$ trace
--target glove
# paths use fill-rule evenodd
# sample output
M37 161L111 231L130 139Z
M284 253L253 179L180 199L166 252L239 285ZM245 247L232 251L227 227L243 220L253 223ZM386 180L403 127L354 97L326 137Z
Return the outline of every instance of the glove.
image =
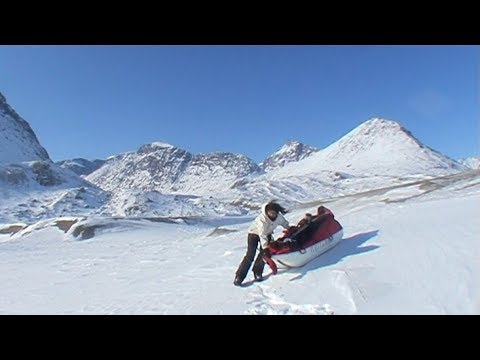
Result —
M269 249L267 247L266 249L262 249L262 256L268 258L272 257L271 256L271 253Z

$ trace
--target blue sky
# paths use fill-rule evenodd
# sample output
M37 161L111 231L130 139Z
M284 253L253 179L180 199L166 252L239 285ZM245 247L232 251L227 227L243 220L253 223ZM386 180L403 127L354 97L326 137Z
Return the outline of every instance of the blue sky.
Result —
M425 144L455 159L479 154L479 47L473 46L238 46L99 46L0 46L0 91L11 105L31 126L53 161L77 157L95 159L133 150L148 142L159 141L170 143L193 153L220 151L241 153L259 162L290 140L297 140L323 149L371 117L382 117L399 122Z

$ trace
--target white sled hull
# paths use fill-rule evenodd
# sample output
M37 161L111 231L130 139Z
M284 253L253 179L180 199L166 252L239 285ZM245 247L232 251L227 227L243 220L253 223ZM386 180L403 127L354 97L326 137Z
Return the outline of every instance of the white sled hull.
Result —
M341 229L335 233L328 238L300 251L293 252L275 255L271 257L275 262L279 268L300 267L317 257L338 244L342 240L343 234L343 229Z

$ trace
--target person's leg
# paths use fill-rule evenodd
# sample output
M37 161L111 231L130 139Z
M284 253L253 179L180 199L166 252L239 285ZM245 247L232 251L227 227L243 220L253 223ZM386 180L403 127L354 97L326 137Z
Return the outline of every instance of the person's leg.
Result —
M261 249L258 254L256 259L252 271L253 269L254 276L256 280L262 280L264 267L265 264L263 258L264 251L265 250Z
M248 234L247 243L247 252L239 266L236 272L235 282L234 280L235 285L239 285L243 282L254 259L257 246L259 239L258 235L252 234Z

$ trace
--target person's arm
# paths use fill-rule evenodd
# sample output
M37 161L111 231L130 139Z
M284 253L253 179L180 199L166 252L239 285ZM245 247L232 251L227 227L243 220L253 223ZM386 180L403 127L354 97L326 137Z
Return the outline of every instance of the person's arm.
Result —
M261 245L262 249L267 249L270 243L269 239L267 238L269 237L260 236Z
M267 233L265 227L263 227L261 232L259 235L262 248L264 249L268 248L268 246L271 240L270 241L271 234Z
M281 216L282 221L281 221L280 225L286 229L288 229L290 227L289 223L282 214L277 215L280 216Z

